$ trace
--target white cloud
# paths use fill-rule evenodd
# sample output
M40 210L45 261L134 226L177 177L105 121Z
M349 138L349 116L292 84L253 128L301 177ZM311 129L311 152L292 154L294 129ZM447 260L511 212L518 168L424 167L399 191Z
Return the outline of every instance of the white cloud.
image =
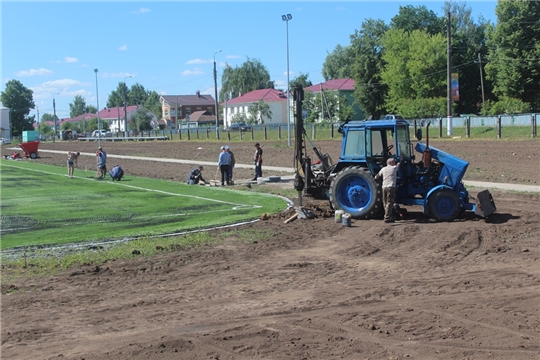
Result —
M231 59L237 59L242 58L242 56L236 55L227 55L226 58Z
M65 57L65 63L74 63L78 62L78 59L73 57Z
M84 88L90 86L91 84L84 83L77 80L71 79L58 79L60 80L48 81L31 87L34 93L33 94L34 99L50 99L57 93L56 97L63 96L69 96L72 94L79 94L79 92L86 93Z
M127 49L127 45L125 44L119 47L120 52L121 51L126 51Z
M131 12L133 13L131 14L141 14L146 13L152 11L148 8L142 8L142 6L139 10Z
M196 68L192 70L186 70L182 72L182 76L200 75L204 74L204 72L203 70L199 68Z
M40 68L38 69L22 70L17 73L17 76L38 76L49 75L53 73L53 71L44 68Z
M187 64L202 64L211 63L214 61L212 60L205 60L197 58L197 59L188 60L186 63Z
M289 71L289 76L295 75L294 74L294 72L293 71ZM285 76L287 76L287 71L286 71L282 74Z

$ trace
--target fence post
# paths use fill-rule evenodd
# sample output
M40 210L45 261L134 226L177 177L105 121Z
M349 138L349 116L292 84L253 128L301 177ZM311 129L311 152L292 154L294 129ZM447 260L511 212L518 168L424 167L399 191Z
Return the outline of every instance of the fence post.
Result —
M281 125L279 125L278 128L278 140L281 140Z
M190 130L188 127L187 132L187 137L189 141L190 139Z
M218 126L216 129L216 134L217 140L220 140L220 130Z
M536 116L535 114L531 114L531 137L534 138L535 138L537 134L536 133Z
M312 130L312 139L315 140L316 138L316 124L312 124L311 126Z
M229 143L231 139L230 135L230 132L227 132L227 136Z
M196 133L196 139L199 140L199 129L197 126Z
M255 128L251 127L251 139L253 142L254 138L254 129Z
M267 140L268 140L267 135L267 128L265 125L264 130L264 139Z
M335 138L334 137L334 123L331 123L331 139Z
M439 138L442 138L442 132L443 134L442 125L442 118L443 117L439 118Z
M500 139L501 139L501 118L500 114L497 118L497 138Z
M179 129L179 140L182 140L182 129Z
M466 138L470 138L470 116L467 116L466 121Z

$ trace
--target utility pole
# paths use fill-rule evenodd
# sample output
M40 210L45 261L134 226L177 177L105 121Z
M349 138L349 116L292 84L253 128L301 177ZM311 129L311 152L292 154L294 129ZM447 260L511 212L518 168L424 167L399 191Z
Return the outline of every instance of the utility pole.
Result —
M451 24L450 11L447 14L447 135L450 136L453 134L452 121L452 87L451 82L452 84L451 63Z
M480 76L481 83L482 99L482 106L484 106L485 99L484 86L483 79L482 64L481 55L479 52L478 56L479 60Z
M98 68L94 69L96 80L96 92L97 110L98 130L98 148L101 147L101 130L101 120L99 114L99 105L98 86Z
M216 126L216 138L219 139L219 114L218 105L217 82L217 73L215 57L216 54L222 52L221 48L220 50L214 53L214 61L213 66L214 64L214 70L215 96L215 106Z
M127 111L127 89L126 80L127 78L131 78L132 77L131 75L124 78L124 136L127 136L128 134L128 130Z

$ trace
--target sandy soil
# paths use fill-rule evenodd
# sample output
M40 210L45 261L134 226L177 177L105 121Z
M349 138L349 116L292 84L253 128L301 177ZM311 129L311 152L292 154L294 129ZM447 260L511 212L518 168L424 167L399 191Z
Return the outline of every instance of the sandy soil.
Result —
M248 244L238 241L233 231L224 230L227 239L222 245L188 250L155 257L112 262L99 267L82 266L47 278L13 279L3 270L1 316L2 359L349 359L540 359L540 258L539 195L492 191L498 211L487 220L470 215L451 223L434 223L412 207L406 220L389 225L379 220L353 221L351 228L335 223L333 217L323 217L326 203L304 200L319 216L315 219L284 223L287 213L243 227L273 233L272 239ZM471 163L465 179L538 185L539 181L538 141L468 141L432 140L431 145L462 157ZM109 154L217 161L218 145L204 142L103 143ZM123 159L119 161L127 175L142 175L182 181L193 166ZM262 142L265 153L264 166L292 166L292 150L280 144ZM45 143L39 148L96 152L96 143ZM230 143L239 163L251 164L253 143ZM326 141L316 143L321 151L338 159L340 142ZM44 153L37 161L65 166L65 155ZM251 169L237 169L235 179L248 179L254 175ZM78 165L95 168L95 159L86 155Z

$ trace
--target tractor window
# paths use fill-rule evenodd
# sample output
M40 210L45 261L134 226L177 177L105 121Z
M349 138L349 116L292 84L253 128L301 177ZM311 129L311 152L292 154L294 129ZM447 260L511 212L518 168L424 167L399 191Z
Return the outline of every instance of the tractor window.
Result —
M407 159L407 160L411 158L409 142L409 136L408 127L404 125L400 125L398 126L397 127L397 131L396 142L398 147L398 151L397 152L402 159Z
M371 148L371 155L374 156L378 155L381 156L383 155L385 148L383 143L383 139L382 132L378 130L372 130L371 133L371 146L368 145L368 149Z
M355 131L349 130L347 134L343 157L351 157L356 158L361 157L365 157L365 130Z

